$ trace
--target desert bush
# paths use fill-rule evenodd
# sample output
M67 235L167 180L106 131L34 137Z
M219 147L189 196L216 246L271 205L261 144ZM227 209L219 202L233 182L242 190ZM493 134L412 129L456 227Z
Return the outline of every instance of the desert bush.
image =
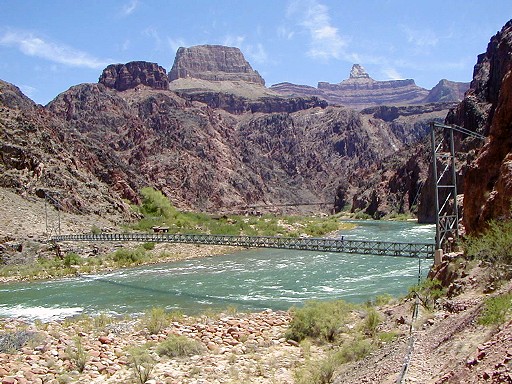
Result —
M155 247L155 243L153 242L147 242L142 244L142 247L147 251L153 250Z
M155 361L146 348L142 346L143 347L136 347L132 348L128 351L130 364L134 369L135 378L138 383L143 384L147 382L150 378L155 365Z
M169 199L160 192L150 187L141 188L141 192L143 199L141 207L141 211L144 215L156 217L169 218L173 217L177 212L177 211L172 205Z
M69 359L73 364L79 372L83 372L87 361L88 355L82 343L81 337L76 337L74 341L74 346L69 346L66 351Z
M366 356L373 350L374 346L371 340L366 339L362 338L356 338L348 342L344 343L340 349L334 355L334 359L339 365L354 361L358 361Z
M377 311L373 308L371 308L368 310L362 325L362 331L364 334L373 338L377 335L377 329L380 324L381 320L380 316Z
M72 265L78 265L82 263L82 258L77 254L73 252L70 252L66 254L63 260L63 262L64 266L69 267Z
M440 281L436 279L426 279L416 285L409 288L409 292L408 297L411 298L417 297L423 307L431 311L435 306L438 300L446 294L446 289L442 285Z
M146 256L144 248L127 249L123 248L115 251L112 256L113 261L120 266L126 266L136 264L138 264L142 262Z
M311 361L307 363L304 367L294 372L294 380L295 384L326 384L331 383L336 369L338 365L333 355L332 355L324 359L317 361Z
M38 337L38 333L24 330L19 331L11 332L3 334L0 334L0 353L14 353L20 350L24 346L31 340Z
M203 353L204 349L201 343L196 340L191 339L184 336L170 334L166 340L160 343L157 347L156 351L159 356L176 357L181 357L197 355Z
M504 323L511 314L512 308L512 293L508 293L486 299L484 308L483 312L479 318L477 323L484 325L499 325Z
M95 225L94 224L91 228L91 234L96 235L101 234L102 232L102 230L98 227Z
M464 241L463 245L466 257L473 258L487 261L494 266L508 266L512 265L512 220L499 222L495 221L490 222L487 229L481 235L470 236Z
M292 309L292 319L286 332L285 337L299 342L308 337L315 338L322 342L333 342L339 334L346 330L346 325L350 319L350 311L354 306L342 300L336 301L323 302L317 301L309 301L301 308L296 308Z
M336 369L341 365L350 362L360 360L369 354L373 349L373 345L370 340L360 339L355 339L344 344L338 351L331 353L325 358L315 361L308 361L305 366L299 369L294 372L295 384L326 384L331 383Z
M146 312L142 320L142 325L147 329L150 334L157 334L169 323L169 319L164 309L160 307L155 307L150 310Z

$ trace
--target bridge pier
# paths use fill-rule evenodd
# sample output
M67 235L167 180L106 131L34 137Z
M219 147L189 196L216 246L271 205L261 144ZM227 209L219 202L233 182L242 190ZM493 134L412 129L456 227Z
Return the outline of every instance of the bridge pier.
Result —
M437 266L441 264L442 263L443 255L443 249L436 249L434 255L434 266Z

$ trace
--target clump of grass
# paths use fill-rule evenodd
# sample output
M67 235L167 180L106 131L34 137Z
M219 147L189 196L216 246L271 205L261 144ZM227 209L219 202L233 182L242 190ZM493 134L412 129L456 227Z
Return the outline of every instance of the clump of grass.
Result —
M160 343L157 347L156 351L159 356L166 356L171 358L178 357L183 357L197 355L203 353L204 349L201 343L195 340L188 338L184 336L170 334L166 340Z
M308 337L315 338L322 342L331 342L335 341L338 335L347 329L347 325L351 320L350 313L354 306L342 300L328 302L314 301L309 301L301 308L296 308L292 309L292 320L286 333L285 337L299 342Z
M127 266L139 264L143 262L146 257L146 253L143 248L137 247L139 248L132 249L122 248L115 251L112 256L112 260L119 266Z
M147 382L150 378L156 362L149 352L146 347L142 346L143 347L136 347L132 348L128 351L130 364L134 369L134 374L135 378L138 383L143 384Z
M142 247L147 251L153 250L155 247L155 243L153 242L147 242L143 244Z
M508 221L493 221L489 222L488 227L482 234L468 237L463 244L465 255L470 258L474 258L486 261L495 267L512 266L512 221Z
M499 325L504 323L511 314L512 308L512 293L508 293L486 299L485 303L485 307L482 314L478 319L478 323L484 325Z
M440 281L436 279L426 279L416 285L409 288L408 298L418 297L420 302L423 307L431 311L435 306L440 298L446 295L446 289L442 285Z
M294 372L295 384L326 384L331 383L337 368L343 364L361 359L368 355L373 349L373 344L368 340L356 338L349 342L345 343L335 352L330 353L328 356L322 359L313 361L308 361L305 366L299 369Z
M64 266L69 268L72 265L80 265L82 262L82 258L77 254L73 252L71 252L66 254L63 260L63 264Z
M142 320L142 325L147 329L150 334L157 334L169 323L169 319L164 309L160 307L154 307L149 311L145 314Z
M366 335L372 338L374 338L377 334L377 329L381 322L381 320L380 316L377 311L373 308L371 308L368 310L362 325L362 332Z
M79 372L83 372L87 361L88 355L83 345L81 337L76 337L74 341L74 347L70 346L67 349L67 354L70 360Z

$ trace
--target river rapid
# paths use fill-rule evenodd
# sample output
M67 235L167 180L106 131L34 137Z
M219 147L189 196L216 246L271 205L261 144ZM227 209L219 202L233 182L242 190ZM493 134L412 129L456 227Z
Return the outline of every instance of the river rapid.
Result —
M83 313L92 315L102 313L126 315L136 315L158 306L192 315L208 310L224 310L232 306L240 311L259 311L264 309L285 310L313 299L323 300L342 299L352 302L364 302L384 294L399 296L407 294L409 287L417 283L419 274L424 278L433 261L409 258L269 249L250 249L230 254L120 270L114 272L48 281L0 285L0 317L21 317L30 320L55 320ZM433 242L435 231L434 225L420 225L410 222L370 221L357 221L355 229L338 232L346 239L361 239L404 242Z

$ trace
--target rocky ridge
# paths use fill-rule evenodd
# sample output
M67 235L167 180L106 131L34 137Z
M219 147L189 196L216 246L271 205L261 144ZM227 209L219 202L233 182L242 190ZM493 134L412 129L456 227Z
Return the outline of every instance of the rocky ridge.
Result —
M391 106L412 105L419 105L428 103L447 102L456 102L461 101L469 85L465 83L453 82L446 80L442 80L430 91L416 85L413 79L400 80L378 81L371 78L361 65L355 63L351 70L349 78L337 84L333 84L326 82L319 82L317 88L313 87L288 83L273 84L270 89L284 95L307 96L314 96L327 101L330 105L341 105L357 109L363 109L369 107L383 105Z

